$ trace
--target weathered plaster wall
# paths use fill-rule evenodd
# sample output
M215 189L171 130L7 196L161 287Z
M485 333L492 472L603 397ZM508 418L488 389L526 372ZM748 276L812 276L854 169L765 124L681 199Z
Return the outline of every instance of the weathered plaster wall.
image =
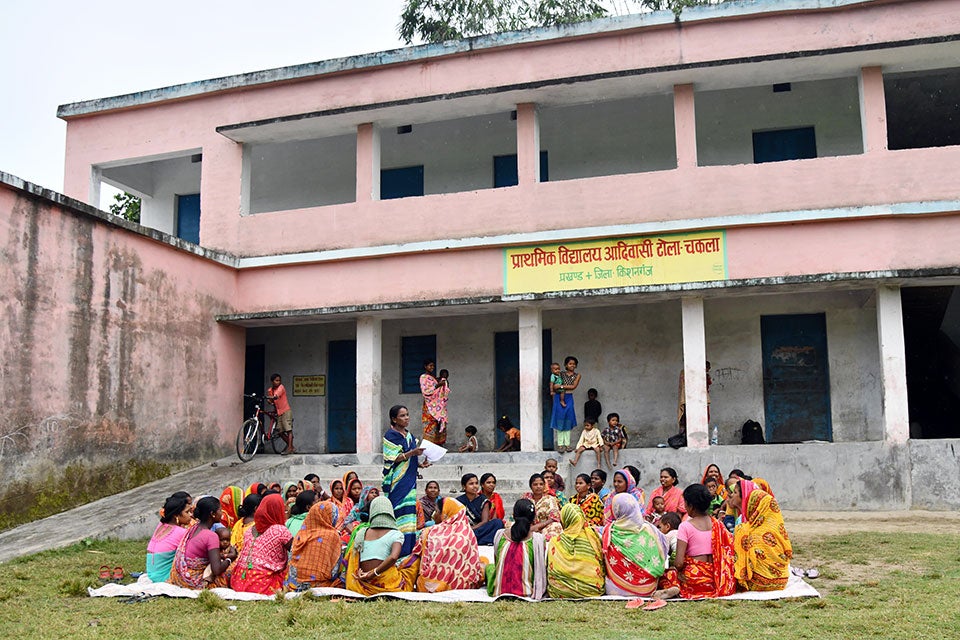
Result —
M0 482L41 478L70 463L111 464L127 459L195 460L226 452L240 419L245 330L216 324L214 314L233 311L235 270L105 221L95 212L25 192L0 182L0 300L6 321L0 327L0 386L5 400L0 411Z
M913 508L934 510L947 509L960 509L960 439L941 439L939 440L910 440L909 445L913 499Z

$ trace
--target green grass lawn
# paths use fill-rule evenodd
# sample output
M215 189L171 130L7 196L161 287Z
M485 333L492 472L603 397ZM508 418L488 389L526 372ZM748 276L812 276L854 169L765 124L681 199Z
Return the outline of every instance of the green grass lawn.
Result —
M960 535L869 533L794 539L797 567L818 567L823 575L813 582L824 598L758 602L738 601L673 603L658 611L625 610L623 602L574 602L467 604L412 603L386 600L367 602L332 601L307 597L281 602L225 602L209 593L197 600L159 598L138 604L122 604L119 599L88 598L86 586L98 586L97 573L100 564L121 565L128 571L142 571L145 542L99 541L26 557L0 565L0 638L34 639L39 638L314 638L345 639L450 638L507 639L706 638L951 638L960 636Z

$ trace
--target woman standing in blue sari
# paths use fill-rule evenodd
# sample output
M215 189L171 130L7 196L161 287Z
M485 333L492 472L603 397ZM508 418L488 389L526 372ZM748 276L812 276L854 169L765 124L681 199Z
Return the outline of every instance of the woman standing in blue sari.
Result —
M382 492L384 496L388 497L393 507L397 528L405 535L400 557L408 556L413 550L416 539L416 485L419 463L418 456L423 455L424 449L418 447L415 439L407 429L410 419L408 409L401 405L394 405L389 412L391 426L383 436L383 473ZM425 462L422 466L426 467L430 464Z

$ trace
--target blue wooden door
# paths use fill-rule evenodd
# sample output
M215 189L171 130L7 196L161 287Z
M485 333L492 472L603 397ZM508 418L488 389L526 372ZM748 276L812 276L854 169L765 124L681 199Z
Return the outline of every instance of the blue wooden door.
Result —
M758 131L753 133L754 163L761 163L813 158L817 157L816 137L814 127L800 127L802 128L768 131Z
M828 358L825 314L761 316L764 398L767 442L786 443L814 440L832 441L832 431Z
M520 424L519 344L519 333L515 332L495 332L495 408L496 414L494 424L503 415L507 415L515 425L522 429L530 426ZM543 330L542 344L544 377L543 423L540 427L543 435L543 449L548 450L553 449L553 432L548 428L550 413L550 398L546 383L548 379L552 348L552 330ZM496 447L503 445L504 436L502 431L496 429Z
M329 341L328 347L327 388L327 452L332 453L352 453L356 451L356 340L351 340Z
M200 194L177 195L177 237L195 244L199 244L200 234Z

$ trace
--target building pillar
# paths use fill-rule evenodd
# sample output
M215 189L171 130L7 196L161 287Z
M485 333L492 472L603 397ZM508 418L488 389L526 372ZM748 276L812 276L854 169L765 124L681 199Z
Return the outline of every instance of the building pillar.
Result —
M357 126L356 155L356 202L367 202L380 200L380 190L381 152L380 129L371 123L364 123Z
M543 339L541 309L537 307L520 307L518 325L519 341L520 422L521 438L521 450L525 452L537 452L542 451L543 373Z
M375 454L381 452L381 433L387 422L382 410L381 396L382 344L382 319L364 316L357 320L356 334L357 342L356 392L357 404L356 450L358 454Z
M100 203L102 179L102 169L97 166L92 166L90 173L90 179L88 191L88 203L95 208L100 209L101 203Z
M536 184L540 181L540 133L537 107L535 103L517 104L517 123L516 127L517 145L518 183L521 186Z
M909 436L909 420L906 373L906 362L901 293L899 286L878 286L877 291L877 315L880 356L880 371L882 391L882 417L885 441L897 444L907 443Z
M699 297L684 297L682 301L682 333L684 368L687 442L689 447L698 449L708 447L709 440L708 433L706 374L705 366L706 358L703 299Z
M860 70L858 82L863 145L864 153L882 152L888 150L886 107L882 67L865 67Z
M689 168L698 166L695 108L695 93L693 84L674 85L674 116L677 164L677 168Z

